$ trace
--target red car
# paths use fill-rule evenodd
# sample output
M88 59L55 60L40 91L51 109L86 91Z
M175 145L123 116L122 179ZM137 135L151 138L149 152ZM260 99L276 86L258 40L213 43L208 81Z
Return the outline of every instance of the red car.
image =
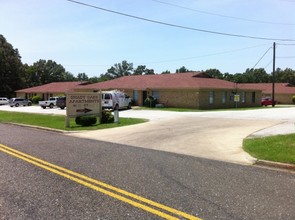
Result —
M262 106L266 106L271 105L273 104L272 98L268 98L270 97L266 98L262 98L261 103ZM275 101L274 100L274 104L275 106L277 102Z

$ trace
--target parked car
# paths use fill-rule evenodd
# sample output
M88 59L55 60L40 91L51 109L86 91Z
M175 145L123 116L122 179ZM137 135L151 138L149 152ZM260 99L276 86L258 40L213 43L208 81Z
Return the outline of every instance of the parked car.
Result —
M59 97L56 102L56 106L62 109L64 109L66 106L66 97Z
M5 105L9 103L9 99L5 97L0 97L0 105Z
M273 105L273 101L272 98L268 97L264 98L262 98L261 103L262 107L263 106ZM277 103L277 101L274 101L274 105L278 104Z
M102 108L105 109L121 109L126 108L130 109L131 107L131 98L126 94L120 91L116 90L111 90L113 91L103 91L102 94Z
M59 97L51 97L46 101L39 101L39 105L44 109L47 107L52 108L57 105L56 104L56 103Z
M17 107L22 105L23 106L31 106L32 104L32 102L30 100L22 98L11 98L9 101L9 103L10 107L14 107L13 106Z

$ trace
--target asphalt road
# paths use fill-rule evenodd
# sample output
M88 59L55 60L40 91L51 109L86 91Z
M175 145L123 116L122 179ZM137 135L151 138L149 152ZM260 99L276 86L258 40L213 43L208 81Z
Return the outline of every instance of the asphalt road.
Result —
M265 219L269 220L274 219L291 220L295 219L295 175L291 173L266 169L252 166L246 166L142 148L99 141L66 136L58 133L4 124L0 124L0 219L130 219L164 219L158 215L174 216L180 219L186 219L177 214L195 216L204 219ZM111 190L113 194L97 190L100 185L91 183L82 176L76 177L67 170L70 170L107 184L102 188L108 191L110 185L142 197L129 197L115 190ZM137 201L143 197L164 205L159 208L151 207L142 201L130 204L128 200ZM10 148L17 150L66 169L62 170L37 161L29 156L14 152ZM174 214L174 209L184 213ZM162 211L164 207L169 207L167 211ZM125 199L113 195L122 195Z

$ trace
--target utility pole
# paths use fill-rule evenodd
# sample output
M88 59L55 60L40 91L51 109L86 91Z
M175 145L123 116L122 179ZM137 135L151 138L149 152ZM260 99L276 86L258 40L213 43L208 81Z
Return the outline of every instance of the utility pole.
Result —
M272 80L272 107L276 106L275 105L275 56L276 48L276 44L274 41L273 46L273 65Z

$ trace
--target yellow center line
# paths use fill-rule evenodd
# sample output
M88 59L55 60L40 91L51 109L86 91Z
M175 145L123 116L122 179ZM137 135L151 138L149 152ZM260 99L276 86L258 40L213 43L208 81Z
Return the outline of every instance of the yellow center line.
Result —
M122 196L106 190L97 186L90 184L92 183L96 184L113 191L153 206L169 212L176 215L184 217L187 219L198 220L202 220L199 218L161 204L145 198L137 195L118 188L102 182L80 174L75 172L53 164L21 152L1 144L0 145L0 150L6 153L21 159L27 162L35 165L71 180L90 188L127 203L136 207L144 210L159 216L166 219L179 219L172 216L142 204L129 199Z

